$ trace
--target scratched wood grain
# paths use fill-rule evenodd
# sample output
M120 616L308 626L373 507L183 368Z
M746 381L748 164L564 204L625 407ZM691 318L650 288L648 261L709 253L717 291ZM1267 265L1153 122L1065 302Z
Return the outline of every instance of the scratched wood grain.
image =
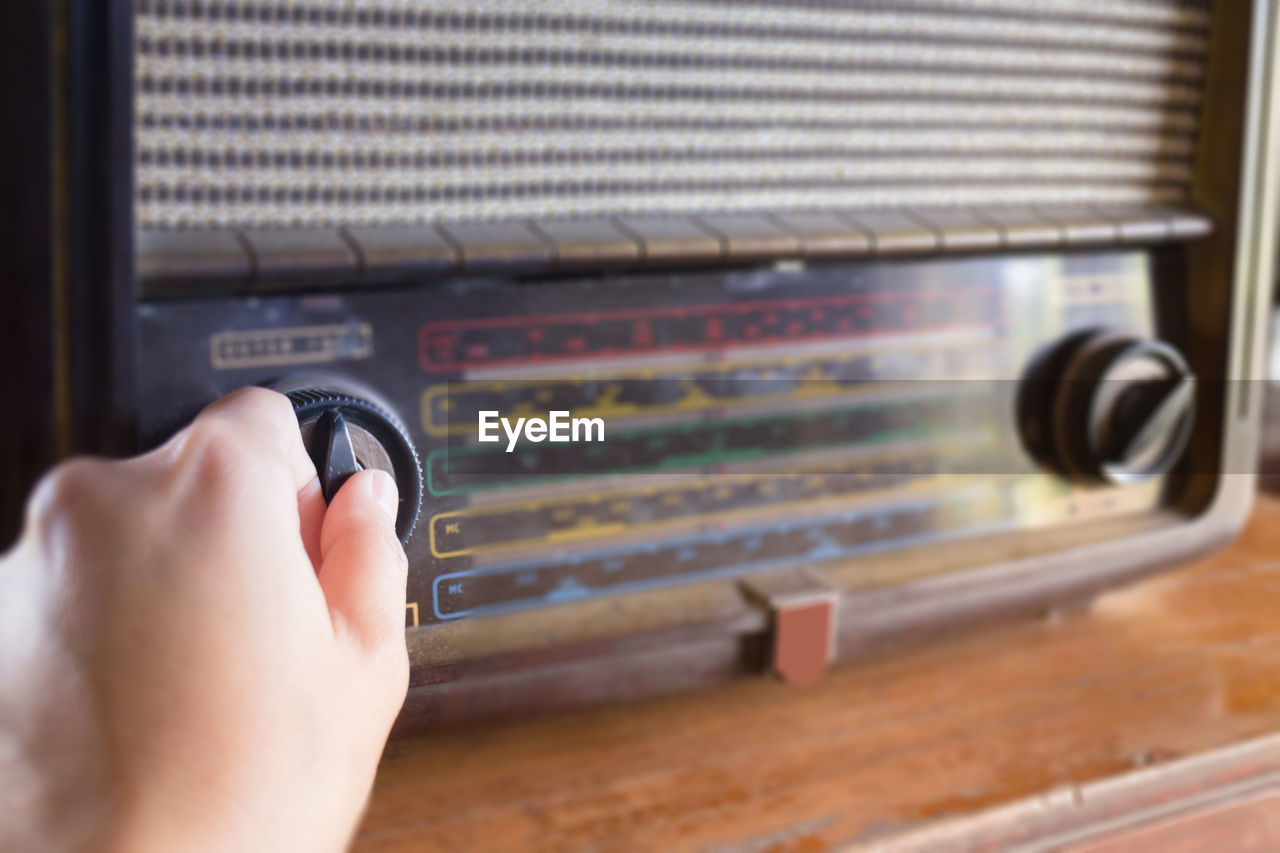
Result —
M1280 731L1280 499L1263 498L1237 544L1208 560L1104 597L1092 609L1046 620L1001 625L837 668L812 688L790 688L764 679L617 708L446 732L393 742L385 757L355 850L819 850L861 842L887 842L940 828L962 836L974 815L1001 815L1019 801L1169 767ZM1196 826L1210 839L1239 841L1239 849L1280 849L1279 800L1255 787L1225 805L1198 793L1203 805L1100 841L1076 840L1090 850L1133 850L1196 842ZM1228 765L1204 785L1280 772L1279 739L1249 759L1226 753Z

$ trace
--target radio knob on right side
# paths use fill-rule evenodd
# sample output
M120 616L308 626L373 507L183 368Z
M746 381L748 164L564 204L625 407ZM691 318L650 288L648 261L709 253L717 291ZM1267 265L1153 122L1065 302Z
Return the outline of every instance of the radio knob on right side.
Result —
M1017 405L1019 426L1026 449L1039 463L1069 479L1096 484L1124 485L1145 482L1169 472L1185 452L1193 427L1196 380L1183 356L1167 343L1105 328L1076 333L1050 349L1031 366L1019 390Z

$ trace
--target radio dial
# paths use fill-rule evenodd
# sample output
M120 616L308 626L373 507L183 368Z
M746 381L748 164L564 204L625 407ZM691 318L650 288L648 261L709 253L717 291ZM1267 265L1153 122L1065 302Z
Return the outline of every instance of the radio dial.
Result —
M303 442L316 468L327 504L347 479L360 470L376 468L386 471L397 483L400 502L395 531L402 542L406 542L416 524L422 490L422 479L416 451L404 427L397 418L383 407L360 396L322 387L297 387L287 390L278 387L290 400L298 420Z
M1195 379L1183 357L1169 344L1109 330L1096 330L1071 336L1034 365L1019 392L1019 420L1024 443L1033 457L1059 474L1081 481L1119 485L1141 483L1167 473L1182 455L1191 435L1194 415Z

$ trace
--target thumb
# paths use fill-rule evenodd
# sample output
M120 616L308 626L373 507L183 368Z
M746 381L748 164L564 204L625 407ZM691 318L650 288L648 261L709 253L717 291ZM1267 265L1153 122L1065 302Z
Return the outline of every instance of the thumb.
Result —
M406 595L407 559L394 530L399 497L394 479L384 471L372 469L356 473L340 488L325 512L321 529L319 580L336 630L353 636L370 650L378 650L390 642L403 646L404 614Z

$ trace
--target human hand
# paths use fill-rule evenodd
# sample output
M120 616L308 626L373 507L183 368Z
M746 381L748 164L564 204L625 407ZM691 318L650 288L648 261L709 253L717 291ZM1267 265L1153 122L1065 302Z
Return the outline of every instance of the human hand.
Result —
M255 850L336 850L346 846L363 809L383 745L407 689L408 663L402 628L407 562L394 530L397 501L394 479L380 471L359 472L344 485L327 508L286 398L254 387L221 398L158 450L124 462L79 459L55 468L31 496L21 540L0 562L0 849Z

